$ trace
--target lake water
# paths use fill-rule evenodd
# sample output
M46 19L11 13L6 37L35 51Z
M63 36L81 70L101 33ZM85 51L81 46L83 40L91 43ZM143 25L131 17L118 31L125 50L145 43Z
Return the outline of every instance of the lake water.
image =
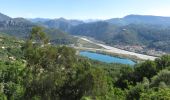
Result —
M81 51L80 54L82 56L87 57L91 59L96 60L103 62L110 63L118 63L125 64L134 65L135 63L135 62L129 59L116 57L111 56L97 53L94 53L86 51Z

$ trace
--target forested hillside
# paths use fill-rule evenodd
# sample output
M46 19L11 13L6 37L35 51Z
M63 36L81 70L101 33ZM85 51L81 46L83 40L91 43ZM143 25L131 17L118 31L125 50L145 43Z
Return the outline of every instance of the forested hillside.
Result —
M63 31L68 32L68 30L69 30L74 26L76 26L80 24L83 24L85 22L78 20L69 20L62 18L58 18L60 19L53 19L46 21L39 21L38 23L42 25L43 26L50 28L54 28L59 29Z
M106 22L94 22L92 23L82 24L74 27L68 32L75 35L79 35L92 37L98 40L104 41L106 43L110 45L144 45L148 47L149 48L154 48L158 50L167 51L165 52L170 52L170 40L169 42L170 36L170 31L169 26L164 27L164 26L159 25L141 24L130 24L122 26L110 24Z
M68 100L129 100L170 100L170 78L169 80L170 72L170 56L166 55L159 58L154 61L146 61L142 63L133 66L118 64L108 64L90 60L76 55L76 51L72 48L67 47L63 46L57 46L48 44L50 40L46 36L45 32L39 27L34 27L31 32L26 42L16 39L10 39L13 37L5 36L1 36L1 50L0 71L0 99L3 100ZM1 57L3 56L7 58Z
M133 15L128 15L122 18L113 18L105 21L113 24L123 25L134 24L134 23L139 24L147 24L156 25L169 26L170 24L170 17L155 16L149 15L135 15L131 14Z
M23 18L11 18L5 15L1 14L0 15L0 32L3 33L20 38L26 38L28 37L30 32L31 32L32 27L39 26L41 25L37 23L32 23L32 22ZM44 27L45 32L46 30L47 36L51 38L51 42L58 44L68 44L73 42L73 37L66 33L58 29L54 29L51 27L52 28Z
M47 27L53 28L57 28L68 33L75 35L79 35L92 37L98 40L100 40L108 44L113 46L114 45L139 45L146 46L146 48L149 48L167 52L170 52L170 40L169 42L170 34L170 29L169 31L170 25L170 18L168 17L155 16L135 15L129 15L122 18L115 18L107 20L91 22L86 23L82 21L76 20L67 20L63 18L45 21L39 21L38 23Z

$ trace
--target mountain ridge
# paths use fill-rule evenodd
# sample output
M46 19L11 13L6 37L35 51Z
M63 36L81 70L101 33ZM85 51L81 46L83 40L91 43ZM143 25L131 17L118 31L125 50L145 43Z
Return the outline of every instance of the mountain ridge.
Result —
M117 24L117 23L121 25L134 24L134 23L137 24L137 23L140 24L150 24L165 25L170 25L170 17L159 16L149 15L138 15L130 14L132 15L128 15L122 18L114 18L106 20L105 21L113 24Z
M31 31L32 27L38 26L42 26L43 28L43 26L37 23L34 23L30 21L27 19L19 17L17 18L12 18L2 14L0 14L0 18L4 18L3 19L0 19L4 21L0 21L0 33L4 33L8 35L14 36L20 38L27 38L29 34ZM44 27L44 31L47 32L48 37L50 38L52 43L66 44L71 42L72 40L71 41L71 36L68 34L64 32L59 30L60 29L53 29L46 27Z
M12 18L4 14L0 13L0 21L10 20Z
M100 21L85 23L83 21L75 20L68 20L64 18L54 19L49 20L41 22L34 23L30 21L23 18L14 18L6 21L0 22L0 32L8 33L19 36L26 35L31 29L34 25L38 25L43 26L49 29L53 28L55 30L47 31L54 34L49 34L52 36L50 37L56 36L55 34L59 34L57 32L61 33L60 37L61 36L65 36L64 33L68 33L72 35L76 35L89 36L102 41L110 45L116 45L114 44L121 45L144 45L149 48L153 48L165 51L170 52L170 39L169 41L170 35L170 17L151 16L135 15L129 15L122 18L116 18L108 20L104 20ZM62 31L58 31L58 29L60 30Z

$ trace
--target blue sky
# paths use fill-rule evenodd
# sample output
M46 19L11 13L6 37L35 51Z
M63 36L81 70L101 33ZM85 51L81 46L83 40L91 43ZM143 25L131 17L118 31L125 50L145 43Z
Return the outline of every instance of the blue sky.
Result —
M0 0L0 12L12 17L18 17L33 18L37 17L46 18L56 18L63 17L69 19L106 19L118 17L122 17L130 14L151 15L166 16L170 16L170 0Z

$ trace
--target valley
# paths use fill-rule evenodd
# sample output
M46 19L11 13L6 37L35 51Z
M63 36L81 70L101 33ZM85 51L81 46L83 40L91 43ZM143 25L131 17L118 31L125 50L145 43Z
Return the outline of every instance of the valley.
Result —
M73 47L75 48L83 50L86 50L98 52L102 52L107 54L107 53L115 55L115 54L118 55L119 55L130 58L134 58L144 60L154 60L157 58L153 56L150 56L142 54L132 52L120 49L113 47L103 44L96 42L93 41L88 39L89 38L76 36L74 37L78 37L78 38L88 42L92 44L94 44L100 47L103 47L101 48L94 48L96 47L92 48L84 47L82 45L78 47Z
M61 18L54 19L46 18L13 18L0 13L0 100L170 100L170 41L170 17L153 16L145 15L130 15L120 18L112 18L110 19L86 21ZM21 1L16 4L20 4Z
M46 19L40 18L36 19L16 18L12 18L8 16L1 13L0 14L0 32L17 37L22 38L27 38L28 34L31 30L31 28L35 26L39 26L44 27L44 29L53 44L71 44L75 42L75 38L71 35L78 35L90 37L95 38L93 39L101 41L105 44L121 49L148 55L157 56L161 56L165 54L170 52L170 39L169 41L170 35L170 28L169 30L170 24L170 18L168 17L155 16L133 15L128 15L122 18L115 18L103 20L99 20L86 22L82 20L68 19L63 18L53 19Z

